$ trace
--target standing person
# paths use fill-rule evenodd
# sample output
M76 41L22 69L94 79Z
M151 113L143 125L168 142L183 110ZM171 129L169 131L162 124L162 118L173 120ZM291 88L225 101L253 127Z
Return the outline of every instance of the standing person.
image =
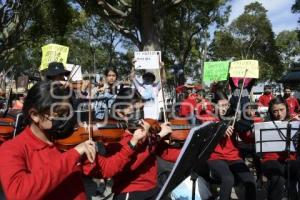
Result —
M142 95L141 96L145 103L144 106L144 116L147 118L158 119L159 117L160 112L158 98L159 91L161 90L161 83L159 82L155 82L156 78L154 74L151 72L146 72L142 77L142 82L139 82L137 78L133 78L133 84L138 92Z
M30 89L24 103L23 111L27 126L18 136L13 139L6 142L0 146L0 181L5 194L8 200L49 199L83 200L87 199L81 177L81 170L83 167L86 171L97 166L99 171L104 177L110 177L121 171L134 152L134 148L138 142L145 139L146 131L141 129L137 129L133 136L125 143L117 153L109 157L104 157L96 154L95 142L88 140L63 153L55 146L54 139L63 138L67 137L64 132L61 132L62 128L69 120L60 120L71 113L70 106L66 106L71 102L67 97L69 93L62 85L52 84L49 82L39 82Z
M290 87L288 86L287 85L284 89L284 98L287 103L289 109L289 113L292 117L296 115L299 111L299 103L297 99L298 98L296 98L292 95L292 91Z
M162 140L168 134L172 132L172 130L168 123L160 124L161 129L149 126L147 122L143 121L143 123L148 125L147 132L152 134L148 135L148 139L144 144L136 146L136 153L132 156L132 160L126 165L123 171L117 174L114 178L114 182L112 190L114 194L114 200L123 200L127 199L136 200L146 200L155 199L159 191L158 188L157 171L158 169L156 156L162 157L163 159L174 162L179 155L180 149L171 147ZM122 121L129 123L137 121L144 118L140 114L143 107L143 103L141 103L141 96L131 88L124 88L119 93L112 107L112 113L114 117ZM119 150L132 136L131 132L129 127L123 134L124 143L114 144L108 144L106 147L108 154L113 154ZM156 128L157 134L153 132Z
M264 94L260 96L258 102L259 102L259 106L267 107L269 106L269 102L275 97L272 94L272 87L269 85L265 85L264 88Z
M95 103L95 118L99 120L101 120L105 119L105 116L108 116L109 111L115 99L117 93L121 86L120 84L118 87L117 82L118 74L115 68L106 68L104 72L105 77L105 81L95 88L93 92L93 97L97 99L98 98Z
M236 176L243 184L245 187L245 194L244 198L247 200L256 200L256 186L254 178L249 169L244 162L241 157L240 152L237 146L236 135L238 134L234 127L229 126L226 131L223 139L219 143L214 150L207 162L210 169L213 175L220 179L221 179L221 183L219 197L220 200L230 200L231 191L235 181L234 177ZM226 94L219 92L215 97L215 101L217 104L217 111L220 121L226 117L230 114L230 105ZM238 136L245 140L248 136L240 133Z
M287 181L287 162L289 162L290 176L289 188L287 188L287 192L291 195L289 195L292 200L299 199L299 189L297 193L297 183L300 183L299 161L296 161L296 153L290 153L290 157L288 157L288 153L284 151L285 152L273 152L263 153L262 158L262 169L263 173L268 179L267 183L268 187L268 200L281 200L284 195L284 187ZM277 97L271 100L269 106L269 113L271 121L277 121L275 120L285 121L290 120L290 117L287 103L284 100L281 96L277 96Z

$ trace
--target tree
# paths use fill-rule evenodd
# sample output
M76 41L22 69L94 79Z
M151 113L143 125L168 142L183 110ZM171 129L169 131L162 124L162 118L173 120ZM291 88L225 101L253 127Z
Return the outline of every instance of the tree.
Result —
M293 30L295 31L283 31L278 34L276 38L276 44L279 50L282 62L284 63L285 69L288 69L291 65L293 63L297 61L298 57L300 54L300 43L298 39L298 35L297 31Z
M215 32L215 38L210 46L210 55L214 58L231 59L235 60L244 59L255 59L259 61L260 69L260 77L263 79L277 79L283 73L284 69L280 60L279 52L275 44L275 39L271 24L267 17L265 8L260 3L256 2L245 6L245 12L233 21L230 26L221 32Z
M209 27L215 23L218 26L223 26L228 20L228 15L230 11L230 6L225 6L227 1L212 0L210 1L185 1L179 6L170 11L168 15L163 18L164 30L161 34L162 35L161 42L163 51L167 53L167 58L173 64L175 60L186 69L189 74L200 70L194 70L199 69L200 64L199 60L203 60L203 56L205 49L206 43L209 39L209 36L207 32ZM185 68L185 66L189 66L189 68ZM187 70L192 68L193 70Z
M183 0L118 0L111 1L105 0L90 1L82 0L76 0L87 13L94 14L101 16L101 18L106 20L112 27L120 33L126 38L132 41L140 50L147 49L160 49L160 33L163 29L162 25L161 20L163 16L167 15L169 10L179 5Z

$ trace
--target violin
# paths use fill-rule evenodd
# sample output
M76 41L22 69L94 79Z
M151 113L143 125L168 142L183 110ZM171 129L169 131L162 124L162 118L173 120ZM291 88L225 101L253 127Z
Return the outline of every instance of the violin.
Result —
M92 132L92 139L95 141L99 141L105 143L112 143L120 141L121 138L126 128L127 129L134 130L138 128L140 128L141 127L135 124L128 124L120 122L116 122L111 120L107 124L103 125L99 123L91 125L90 128ZM89 139L89 127L87 126L81 126L75 129L75 130L69 137L62 139L55 140L55 145L60 149L64 151L68 150L85 141ZM151 119L145 119L150 125L149 134L150 132L150 137L152 137L158 133L161 129L159 124L158 121Z
M0 137L5 141L11 138L12 138L14 130L15 123L15 119L10 117L1 117L0 120Z

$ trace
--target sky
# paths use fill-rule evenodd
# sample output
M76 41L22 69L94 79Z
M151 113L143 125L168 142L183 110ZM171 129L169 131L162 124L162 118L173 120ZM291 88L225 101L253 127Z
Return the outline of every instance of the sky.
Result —
M300 28L300 24L296 23L300 17L299 13L295 14L291 12L291 8L292 6L295 2L295 0L232 0L231 2L232 8L231 15L230 13L229 23L234 19L244 12L244 6L256 1L260 2L267 11L268 9L267 15L272 24L274 33L277 34L283 30L290 30L298 28L299 29Z

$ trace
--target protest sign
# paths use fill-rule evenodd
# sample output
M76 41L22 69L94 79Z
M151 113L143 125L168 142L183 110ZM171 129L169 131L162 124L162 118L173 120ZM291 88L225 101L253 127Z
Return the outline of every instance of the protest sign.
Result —
M81 71L81 66L78 65L74 66L74 64L66 64L66 70L70 71L71 73L70 72L71 81L79 81L83 80L82 69Z
M204 65L204 69L203 80L206 81L218 81L227 80L229 64L229 61L218 61L214 62L205 62Z
M245 78L259 78L259 68L258 61L256 60L241 60L237 61L231 62L230 69L230 77L239 77L243 78L245 74L246 69L247 71Z
M135 69L159 69L159 65L161 60L161 52L159 51L144 51L140 52L135 52L134 54L134 58L136 62L135 63Z
M60 62L66 65L69 49L69 47L61 45L53 44L49 44L42 47L42 59L40 69L40 71L48 68L48 64L52 62Z

